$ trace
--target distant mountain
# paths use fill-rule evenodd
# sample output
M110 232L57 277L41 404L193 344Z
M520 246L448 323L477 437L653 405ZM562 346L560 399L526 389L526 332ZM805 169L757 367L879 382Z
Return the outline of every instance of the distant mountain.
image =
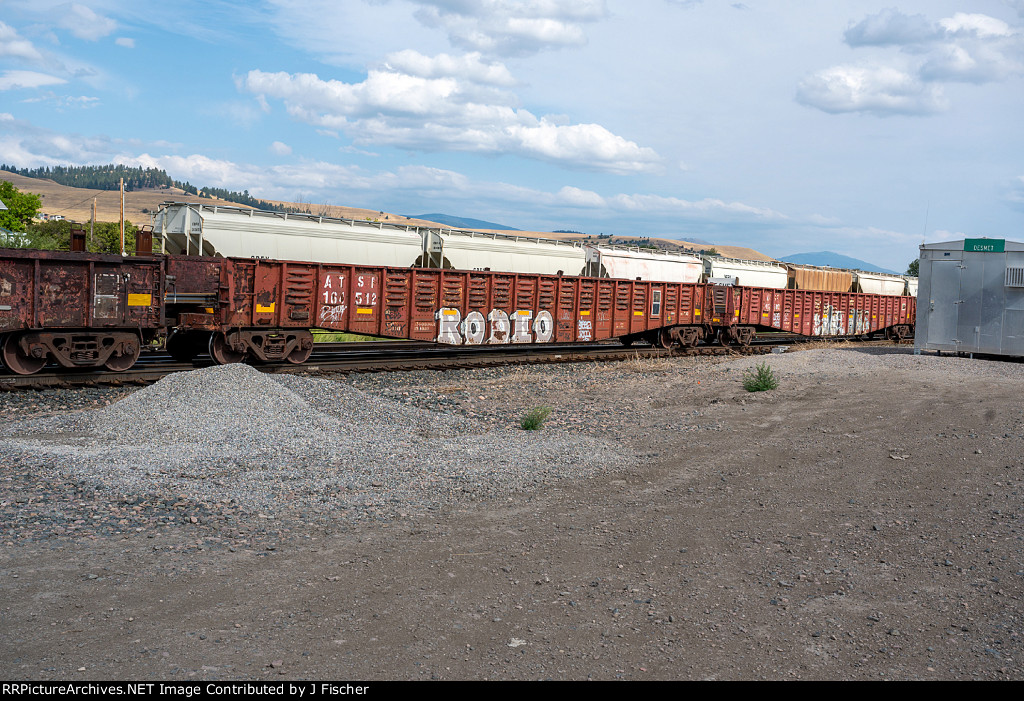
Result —
M460 217L437 213L416 215L411 218L433 221L453 228L472 229L482 229L497 230L518 231L518 229L486 221Z
M711 242L702 239L686 237L687 238L677 237L676 236L675 240L683 240L689 243L699 244L705 246L711 247L715 245Z
M870 272L876 272L900 275L902 272L893 271L865 261L829 251L795 254L779 259L785 262L807 265L858 269Z

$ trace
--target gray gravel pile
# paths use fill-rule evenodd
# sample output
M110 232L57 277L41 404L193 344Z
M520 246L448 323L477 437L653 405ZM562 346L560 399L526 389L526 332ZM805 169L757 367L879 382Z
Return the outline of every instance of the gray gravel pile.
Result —
M559 478L584 478L603 470L633 465L634 458L609 442L545 430L533 432L491 428L473 420L409 406L332 381L287 375L269 376L245 365L230 365L174 374L103 409L23 420L0 428L0 459L57 475L98 482L104 489L123 494L167 494L204 503L234 501L243 509L270 514L282 511L343 518L381 517L436 507L455 498L495 497Z

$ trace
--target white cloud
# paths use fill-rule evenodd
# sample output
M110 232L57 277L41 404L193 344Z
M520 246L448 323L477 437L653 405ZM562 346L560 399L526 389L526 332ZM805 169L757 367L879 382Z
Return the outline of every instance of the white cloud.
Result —
M770 209L757 207L738 202L728 202L714 198L706 198L696 201L691 201L678 198L638 194L630 195L620 194L608 199L609 207L624 212L663 213L674 213L694 215L726 215L745 219L768 220L786 220L785 215Z
M955 35L967 35L982 38L1011 36L1014 32L1005 21L982 14L955 13L953 17L940 20L939 23L948 34Z
M1007 23L999 19L983 14L955 13L952 17L933 22L924 15L906 15L894 8L888 8L866 18L848 29L844 35L846 41L851 47L866 46L903 46L924 44L940 41L946 41L960 37L988 38L1009 37L1016 33Z
M76 108L91 108L100 106L100 98L93 96L61 96L49 91L42 95L24 100L25 103L41 103L48 102L53 104L58 111L62 111L65 107Z
M608 172L625 173L649 171L658 166L660 161L654 151L640 146L614 134L597 124L582 124L557 126L543 119L536 125L510 125L507 130L512 140L512 146L521 153L543 160L570 163Z
M508 153L574 167L616 173L652 172L661 168L660 157L650 148L642 147L595 124L558 124L512 105L515 97L444 73L441 68L453 64L449 56L439 62L409 52L398 65L412 65L419 75L400 72L392 64L370 71L365 81L359 83L325 80L314 74L268 73L254 69L239 81L240 88L263 98L283 99L287 112L296 119L320 128L342 131L361 144L384 144L412 150L436 151L441 150L487 153ZM502 73L480 72L482 65L475 57L463 62L455 62L454 68L489 81L501 77Z
M114 32L117 27L117 22L111 19L98 14L89 7L76 3L71 3L56 9L59 13L58 26L69 31L78 38L93 41L100 39Z
M135 49L135 41L133 38L125 37L120 37L115 40L115 44L124 48Z
M919 72L924 80L939 82L960 82L983 83L1004 80L1013 75L1024 73L1024 65L1018 60L1014 60L994 47L983 45L969 47L953 44L938 47L923 64Z
M60 165L82 165L114 162L117 156L118 144L106 137L87 137L57 133L34 126L22 120L6 120L4 130L0 137L0 161L24 167L30 167Z
M50 75L33 71L15 70L8 70L0 75L0 90L35 88L48 85L53 85L66 83L65 79Z
M818 72L800 84L797 95L798 102L830 112L864 111L879 114L928 114L945 109L946 103L939 84L951 82L985 83L1004 80L1024 73L1024 34L1004 21L984 14L959 13L933 22L923 15L906 15L893 7L868 16L845 32L845 41L852 47L898 47L902 53L892 58L888 67L881 66L871 69L838 66Z
M894 8L887 8L875 15L871 15L847 30L844 35L846 41L851 47L868 46L887 46L926 42L939 38L942 34L942 29L923 15L906 15Z
M588 208L602 208L606 206L605 200L596 192L585 190L570 186L564 186L558 192L556 197L568 206Z
M934 113L946 109L947 103L940 87L925 83L910 75L896 69L882 66L871 67L837 66L817 72L800 83L797 93L798 102L830 113L863 112L881 115L921 115Z
M525 2L513 0L480 0L474 3L462 0L413 0L422 6L415 16L427 26L440 28L446 31L452 45L489 54L513 56L530 54L546 49L582 45L587 41L582 25L605 18L608 13L605 0L533 0Z
M456 103L448 99L456 96L458 84L454 78L423 78L385 70L371 70L363 83L351 84L335 80L323 80L314 74L267 73L253 69L242 81L243 87L251 93L283 99L298 113L309 115L321 114L320 122L325 126L332 126L331 122L348 117L367 117L383 111L399 114L418 115L437 114L455 111Z
M421 78L430 79L448 77L452 77L479 84L506 87L514 86L517 82L502 63L487 63L481 59L481 54L477 52L456 56L445 54L429 57L410 49L390 54L386 58L386 68Z
M30 41L21 37L14 28L1 21L0 22L0 56L15 57L37 62L42 60L42 56Z
M291 155L292 151L291 147L284 143L279 141L275 141L270 145L269 150L272 154L282 156Z
M240 183L251 183L246 189L253 190L257 184L267 182L264 174L267 170L252 166L241 166L231 161L214 159L198 154L183 156L168 155L155 157L147 153L136 156L125 157L118 161L126 164L165 169L174 178L194 183L200 187L207 186L229 188L238 188Z

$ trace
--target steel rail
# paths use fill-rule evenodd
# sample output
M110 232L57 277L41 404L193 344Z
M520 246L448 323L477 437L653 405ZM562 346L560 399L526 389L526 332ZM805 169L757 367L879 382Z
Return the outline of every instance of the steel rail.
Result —
M318 344L311 359L303 364L253 364L258 369L266 373L333 374L489 367L504 365L628 360L638 358L767 354L778 347L799 351L801 343L790 339L757 337L749 347L711 344L670 350L648 345L625 346L617 343L540 345L458 346L420 342L371 342ZM137 385L149 384L173 373L213 366L214 362L206 355L190 363L175 362L167 353L150 351L144 353L131 369L121 372L92 369L75 370L59 368L30 375L0 374L0 392L33 389ZM894 345L892 341L860 341L867 344Z

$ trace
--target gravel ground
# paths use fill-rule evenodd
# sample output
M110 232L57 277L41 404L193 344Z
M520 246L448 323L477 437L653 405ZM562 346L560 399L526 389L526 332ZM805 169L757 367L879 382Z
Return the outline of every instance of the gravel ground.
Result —
M1021 525L1024 472L1024 364L911 354L911 349L841 346L761 357L663 360L351 376L339 380L261 375L243 366L199 370L138 390L55 391L0 395L0 544L0 625L0 676L13 679L263 679L267 678L464 679L1024 679L1024 532ZM767 362L781 382L777 390L750 395L741 388L745 373ZM522 415L536 405L554 408L542 431L519 430Z
M424 407L415 406L408 391L389 397L366 392L341 382L290 375L266 375L247 365L230 365L171 375L104 408L16 420L0 428L0 461L15 468L5 483L18 496L4 501L7 507L31 504L35 516L15 530L20 538L43 538L76 530L114 532L135 526L135 514L168 518L184 509L190 524L251 514L267 519L298 518L315 522L394 517L438 508L454 500L500 497L560 478L587 478L599 470L618 469L636 463L636 457L609 441L555 430L521 431L494 417L488 423L445 412L446 403L417 397ZM83 519L83 503L68 511L57 495L70 493L80 500L94 495L97 509L108 513ZM60 406L59 394L45 398Z

